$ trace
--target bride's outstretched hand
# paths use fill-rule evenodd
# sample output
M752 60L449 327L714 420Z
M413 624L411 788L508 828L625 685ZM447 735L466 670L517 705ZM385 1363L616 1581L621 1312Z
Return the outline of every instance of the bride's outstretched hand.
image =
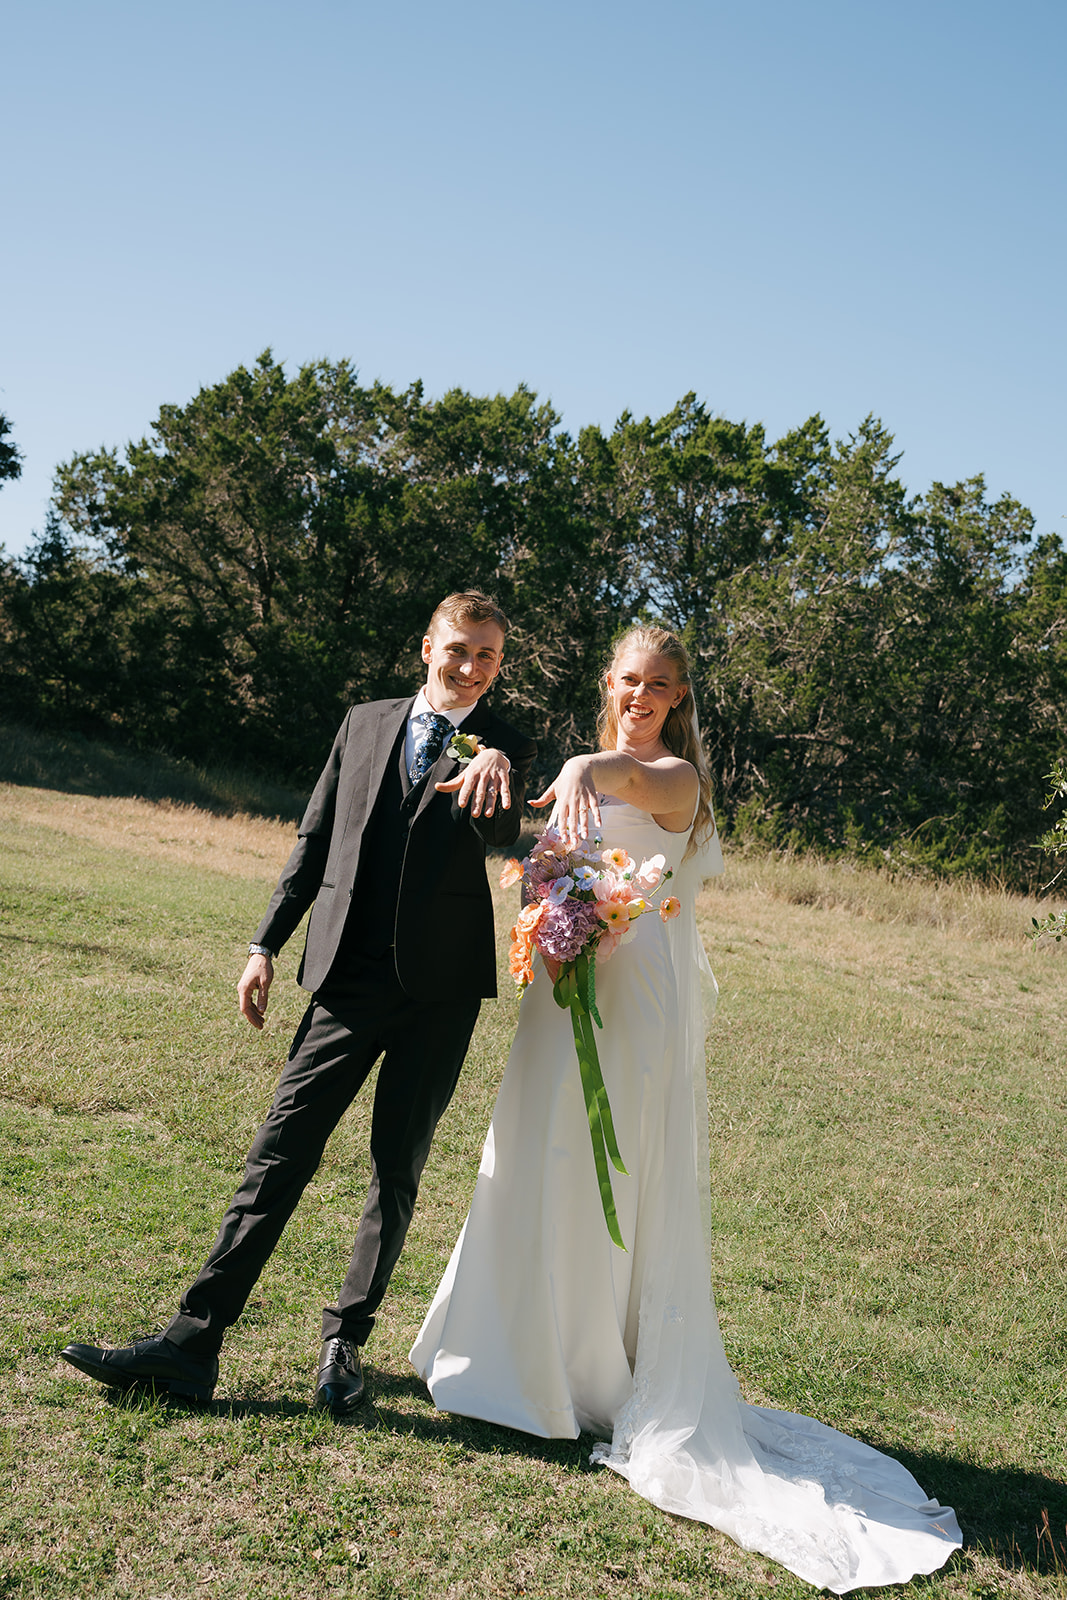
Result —
M530 800L531 807L540 809L554 802L553 821L567 844L572 845L600 830L602 826L600 806L593 775L591 757L579 756L565 762L555 780L539 798Z

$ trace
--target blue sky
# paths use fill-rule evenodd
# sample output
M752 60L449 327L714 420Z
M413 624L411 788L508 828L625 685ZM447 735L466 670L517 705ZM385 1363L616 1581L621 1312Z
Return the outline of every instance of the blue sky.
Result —
M0 541L15 554L42 525L54 466L75 452L143 436L162 402L182 402L270 345L292 370L313 357L352 358L364 379L493 393L525 382L554 403L571 430L630 411L658 416L689 390L729 418L763 422L774 438L819 410L839 437L872 411L895 433L910 490L983 472L992 493L1011 492L1035 511L1040 529L1066 536L1064 288L1067 276L1063 93L1067 9L1062 0L900 0L891 7L864 0L573 0L368 4L361 0L184 0L184 4L0 0L0 137L5 155L0 205L0 403L26 456L23 479L0 488Z

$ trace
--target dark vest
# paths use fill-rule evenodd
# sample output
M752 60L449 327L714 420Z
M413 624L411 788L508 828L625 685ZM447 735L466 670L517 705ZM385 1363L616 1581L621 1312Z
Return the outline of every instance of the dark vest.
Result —
M324 988L343 987L347 971L361 958L382 959L393 949L395 941L395 921L409 828L427 779L411 787L404 762L407 726L405 722L389 760L370 819L364 828L359 864L350 907L338 950Z

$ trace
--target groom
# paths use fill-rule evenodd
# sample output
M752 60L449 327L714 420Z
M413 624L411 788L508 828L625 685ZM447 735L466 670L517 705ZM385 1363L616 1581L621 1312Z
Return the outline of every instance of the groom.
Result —
M496 995L493 909L484 863L486 845L509 845L519 836L525 781L537 747L493 713L482 700L501 666L507 623L497 604L477 591L450 595L435 609L421 646L427 681L415 698L354 706L345 718L299 828L299 837L252 943L238 991L241 1012L253 1027L262 1029L276 954L313 904L298 981L313 993L278 1084L273 1103L247 1158L245 1174L205 1264L164 1333L117 1350L70 1344L61 1354L70 1364L105 1384L125 1389L141 1385L205 1401L213 1395L224 1332L237 1318L319 1161L328 1137L381 1055L373 1108L370 1185L347 1275L335 1303L325 1308L315 1404L342 1416L360 1404L364 1388L360 1356L404 1241L436 1125L453 1093L483 997Z

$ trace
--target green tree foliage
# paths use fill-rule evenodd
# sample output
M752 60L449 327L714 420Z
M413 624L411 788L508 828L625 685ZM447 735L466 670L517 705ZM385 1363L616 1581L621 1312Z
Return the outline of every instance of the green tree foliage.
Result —
M359 539L349 536L340 481L358 469L368 430L362 396L347 368L305 367L291 383L268 356L251 371L241 368L224 382L199 393L187 407L165 406L150 437L130 446L122 462L114 450L76 457L57 473L56 504L73 538L104 551L116 588L134 585L147 631L130 619L117 698L129 731L141 738L154 736L184 752L227 745L244 735L266 760L294 760L303 724L322 737L338 706L336 638L361 579Z
M78 456L58 470L55 501L60 525L48 535L88 583L85 549L100 552L95 570L116 596L114 658L105 695L85 677L82 714L121 722L128 736L188 753L237 747L266 766L309 775L351 700L406 692L418 675L418 648L432 605L450 589L473 586L496 592L515 619L504 694L545 742L549 762L563 737L589 737L587 682L619 621L623 588L612 580L612 536L599 530L599 496L580 471L583 449L560 430L558 416L525 389L484 400L455 390L430 403L417 385L400 396L381 384L362 389L348 363L308 365L291 380L267 351L252 370L241 368L182 407L164 406L149 437L129 447ZM22 601L27 640L38 628ZM39 589L42 573L31 566L27 585Z
M773 513L762 547L728 577L719 594L722 617L719 648L701 651L705 704L715 709L714 749L727 806L773 837L785 831L807 839L833 840L855 795L871 796L870 756L879 765L865 735L871 707L885 673L887 594L878 581L897 555L904 495L894 479L890 437L870 418L849 442L832 447L821 419L816 417L775 445L772 454L777 492L767 509Z
M774 442L761 429L713 415L690 394L659 420L625 414L609 434L590 426L573 438L528 388L491 397L361 385L349 363L311 363L289 377L269 352L181 406L164 406L145 440L76 457L58 470L53 515L26 562L0 564L0 686L18 714L120 732L125 739L195 755L232 755L301 782L314 773L346 703L410 691L420 679L418 645L434 602L450 589L476 585L498 595L514 624L497 696L542 743L542 772L592 737L599 675L615 633L636 616L658 616L683 633L696 659L698 701L725 825L770 842L865 852L902 869L967 870L1033 880L1039 819L1027 774L1052 764L1067 690L1067 553L1055 537L1033 540L1030 513L1006 496L991 503L980 477L908 500L890 435L874 416L836 443L818 415Z
M1067 854L1067 810L1061 810L1039 841L1040 848L1052 855L1058 863L1051 879L1043 887L1043 893L1059 884L1067 870L1067 863L1062 860ZM1067 761L1057 760L1046 778L1049 785L1044 807L1046 811L1067 801ZM1032 937L1038 941L1045 935L1053 936L1058 942L1067 935L1067 911L1049 911L1043 920L1032 918Z
M1018 808L1033 758L1048 736L1047 720L1033 702L1029 687L1035 664L1022 640L1026 612L1017 578L1032 536L1033 519L1023 507L1006 496L990 504L981 476L951 487L936 483L911 515L905 568L899 583L902 611L893 642L898 659L897 694L899 701L893 750L901 775L900 823L919 860L932 850L935 858L986 870L1020 839Z
M17 478L21 475L22 461L21 453L10 438L11 430L9 419L0 412L0 481Z

